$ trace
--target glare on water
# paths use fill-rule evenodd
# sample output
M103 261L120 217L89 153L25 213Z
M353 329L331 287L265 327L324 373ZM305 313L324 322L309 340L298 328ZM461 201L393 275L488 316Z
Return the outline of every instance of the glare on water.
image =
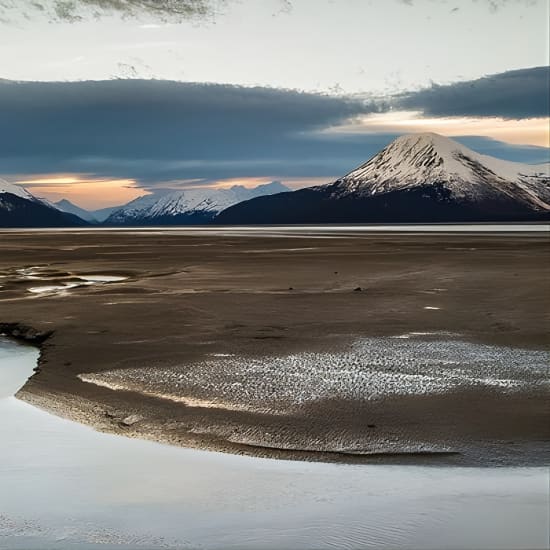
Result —
M545 548L548 534L548 471L538 468L493 469L407 466L315 464L250 458L172 447L95 432L89 428L51 415L11 397L31 373L38 357L36 350L0 340L0 441L0 548L65 548L72 543L74 548L269 548L353 548L358 547L425 548Z

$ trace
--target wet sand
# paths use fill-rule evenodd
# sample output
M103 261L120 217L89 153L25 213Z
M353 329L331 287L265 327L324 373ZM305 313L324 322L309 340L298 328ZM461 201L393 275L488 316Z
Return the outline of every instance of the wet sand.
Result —
M36 366L37 349L19 345L0 337L0 503L0 548L14 550L91 550L185 548L218 549L426 548L493 549L547 548L549 522L548 481L548 468L469 468L418 466L329 464L262 459L180 448L98 432L88 427L56 417L12 397Z
M153 231L94 231L2 232L0 236L0 321L3 331L41 344L40 368L17 396L42 408L105 431L193 447L270 457L353 462L378 461L497 465L544 465L549 447L548 375L543 356L550 348L550 245L547 234L374 234L334 233L251 235L245 232ZM425 368L444 369L457 349L466 349L450 372L469 370L480 350L497 361L491 371L436 391L368 393L369 353L358 361L359 390L347 379L346 392L308 379L314 401L282 389L300 387L288 365L313 353L317 363L328 361L328 379L333 358L348 355L365 340L383 348L404 335L421 349ZM235 366L246 365L245 375L255 372L254 385L234 392L243 375ZM400 366L374 366L385 378ZM428 374L413 371L414 381ZM309 376L316 372L306 360ZM217 396L211 387L223 388Z
M165 548L238 549L400 548L521 549L547 548L549 516L548 468L468 468L419 466L327 464L263 459L173 447L94 431L86 426L51 415L12 397L36 366L37 349L19 345L0 337L0 488L0 548L28 550L156 549Z

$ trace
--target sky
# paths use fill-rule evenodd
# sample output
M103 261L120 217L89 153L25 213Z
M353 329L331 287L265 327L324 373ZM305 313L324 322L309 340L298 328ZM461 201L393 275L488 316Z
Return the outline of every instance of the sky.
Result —
M549 161L548 0L0 0L0 103L2 126L0 137L0 176L51 200L68 199L89 209L121 204L144 193L194 186L254 185L276 180L295 188L329 182L355 168L401 133L433 131L447 135L482 153L520 162L535 163Z

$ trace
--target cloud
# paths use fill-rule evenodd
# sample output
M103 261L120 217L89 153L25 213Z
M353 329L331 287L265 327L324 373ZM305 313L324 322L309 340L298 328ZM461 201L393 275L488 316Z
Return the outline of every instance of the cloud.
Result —
M202 17L215 14L225 4L231 0L0 0L0 17L6 21L16 14L21 14L26 20L38 16L47 16L49 20L53 22L57 21L72 22L93 19L110 14L117 13L125 17L151 16L161 20L179 21L192 17ZM491 13L496 13L499 9L516 4L521 4L527 8L535 4L537 0L481 0ZM292 0L278 0L273 15L292 13L293 5ZM395 0L399 3L411 7L425 9L424 3L411 0ZM431 0L435 2L446 2L446 0ZM459 9L455 7L452 11Z
M394 107L405 110L420 110L429 116L462 116L499 117L507 119L546 117L550 116L550 69L546 66L509 71L473 80L444 85L435 84L428 88L413 92L405 93L395 98Z
M148 80L113 80L94 82L20 82L0 81L0 103L2 126L0 137L0 175L9 176L55 173L86 174L91 177L113 179L132 179L145 188L160 187L166 182L195 180L206 183L229 178L264 177L297 179L310 177L331 179L347 172L373 155L401 133L389 126L378 128L376 132L330 132L327 128L342 127L371 113L387 111L388 105L384 102L279 89ZM475 149L497 156L530 162L542 162L548 159L548 149L539 147L513 147L497 141L477 138Z
M22 13L26 19L31 19L36 16L46 16L51 21L57 21L74 22L89 19L96 19L102 16L117 13L125 17L138 17L143 15L152 16L158 19L179 21L192 17L203 17L212 13L217 5L226 0L17 0L17 5L11 0L0 0L0 16L9 20L12 17Z
M0 82L0 104L3 108L0 138L0 172L7 173L81 172L151 181L179 178L212 178L265 174L306 176L338 173L362 149L369 139L346 143L346 139L325 139L316 136L316 131L385 107L369 101L272 88L246 88L237 86L136 80L113 80L96 82L47 83L29 82Z

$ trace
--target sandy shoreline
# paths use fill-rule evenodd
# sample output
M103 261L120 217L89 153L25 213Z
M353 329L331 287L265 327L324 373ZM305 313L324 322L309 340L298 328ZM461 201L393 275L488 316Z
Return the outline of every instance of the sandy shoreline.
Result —
M441 394L391 396L378 402L327 397L285 414L188 405L135 391L117 391L83 381L79 376L102 376L111 371L131 373L144 368L190 376L188 367L232 355L248 360L304 353L339 354L358 338L384 338L417 332L458 334L462 341L508 349L548 351L550 266L546 260L550 247L546 237L527 235L367 235L329 239L260 237L100 232L5 233L0 247L0 321L32 327L31 338L41 345L40 372L19 392L18 397L42 408L101 430L179 445L258 456L345 462L382 461L504 465L542 465L548 448L548 414L545 388L505 393L483 386L456 388ZM83 276L127 277L125 281L114 281L37 294L28 290L40 285L59 286ZM361 456L355 452L386 453L390 440L393 456ZM205 397L198 392L182 396L199 400Z
M0 547L14 549L50 549L156 548L293 548L368 547L438 548L452 540L458 548L545 548L548 537L548 468L459 468L452 466L347 465L262 459L180 448L98 432L79 423L67 421L12 397L36 364L38 351L0 338L0 438L3 446L0 461Z

